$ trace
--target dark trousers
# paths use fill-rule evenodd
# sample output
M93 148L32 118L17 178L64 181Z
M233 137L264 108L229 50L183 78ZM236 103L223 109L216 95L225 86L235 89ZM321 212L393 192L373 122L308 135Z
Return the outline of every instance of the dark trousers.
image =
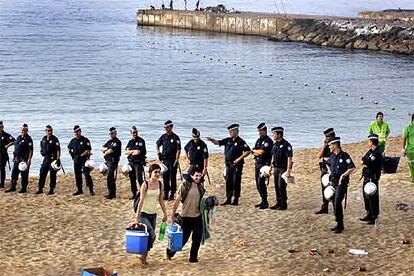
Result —
M282 207L287 207L287 184L283 178L282 179L282 174L287 170L284 168L274 168L274 182L276 194L276 204Z
M129 163L132 169L129 173L129 177L131 186L131 191L134 197L137 195L138 188L137 184L137 180L138 182L139 187L141 186L144 181L144 164L142 163L133 163L131 162Z
M182 225L181 225L183 232L183 248L187 242L188 241L191 234L192 234L192 242L190 252L190 260L197 260L198 258L198 252L201 244L202 236L202 218L201 216L193 218L191 217L182 217ZM170 258L174 256L176 252L173 252L168 249L167 248L167 253Z
M377 190L374 194L370 195L366 195L363 190L363 193L365 208L367 215L373 219L377 218L379 214L379 185L378 180L372 180L372 179L368 177L364 177L363 185L362 189L364 190L365 185L369 182L371 182L371 181L377 185Z
M82 160L84 161L74 162L74 169L76 184L78 192L83 190L83 184L82 173L84 174L85 178L86 186L90 188L88 189L91 191L93 191L93 183L92 179L90 175L90 169L86 167L85 168L85 164L86 160Z
M149 234L148 245L148 251L152 248L156 238L155 230L156 228L156 222L157 214L148 214L144 212L141 212L140 215L140 222L146 225L147 226L147 230Z
M343 182L341 185L336 185L335 188L334 200L333 200L335 216L336 221L338 225L343 227L343 208L342 203L347 193L347 191L348 183Z
M164 193L165 197L168 197L169 192L171 192L171 196L174 196L176 192L177 186L177 182L176 177L177 175L178 161L174 166L175 160L163 160L163 164L167 166L168 170L163 176L164 188Z
M255 167L255 176L256 186L258 191L261 198L262 203L266 204L268 203L267 198L267 192L266 177L261 177L260 174L260 169L265 165L260 165L256 164Z
M50 191L52 191L55 189L56 185L56 178L57 172L51 168L51 162L54 160L47 160L45 158L41 166L40 171L38 186L39 191L43 191L45 184L46 178L49 172L50 172Z
M18 179L19 174L21 174L21 182L22 190L25 191L27 190L29 174L30 166L28 166L27 170L21 173L18 167L18 166L21 161L15 161L13 164L12 175L11 177L12 189L15 189L17 185Z
M324 191L325 187L323 185L321 180L321 188L322 198L323 204L322 202L321 210L325 210L328 211L329 205L329 201L325 199L324 195ZM328 171L325 164L321 162L320 163L321 179L326 173L327 175Z
M0 188L4 188L4 186L6 175L6 165L7 161L5 160L0 160Z
M226 193L227 199L231 199L234 195L235 198L239 198L241 194L241 184L243 168L243 165L239 166L227 166L226 169Z
M116 197L116 184L117 172L118 162L106 161L106 164L108 168L107 175L107 183L108 195L112 197Z

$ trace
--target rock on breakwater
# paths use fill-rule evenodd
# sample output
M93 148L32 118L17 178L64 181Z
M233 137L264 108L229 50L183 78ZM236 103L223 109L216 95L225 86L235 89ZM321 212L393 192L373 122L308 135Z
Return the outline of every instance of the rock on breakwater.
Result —
M352 19L348 20L344 19L328 19L296 19L292 21L283 28L275 35L269 39L274 41L303 42L323 46L352 49L364 49L410 55L414 55L414 23L412 22L373 20Z

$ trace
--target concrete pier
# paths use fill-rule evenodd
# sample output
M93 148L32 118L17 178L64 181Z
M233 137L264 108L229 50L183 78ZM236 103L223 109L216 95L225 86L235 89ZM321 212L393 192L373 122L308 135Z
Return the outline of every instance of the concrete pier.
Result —
M139 10L137 13L137 24L143 26L159 26L179 28L206 31L247 35L271 36L276 34L284 27L294 19L293 17L280 15L261 13L217 13L197 11L160 10Z

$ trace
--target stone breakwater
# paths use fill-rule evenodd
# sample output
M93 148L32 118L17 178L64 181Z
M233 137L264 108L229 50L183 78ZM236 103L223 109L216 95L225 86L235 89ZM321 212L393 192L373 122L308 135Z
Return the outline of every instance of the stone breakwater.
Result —
M275 35L269 39L274 41L301 42L323 46L352 49L358 49L389 52L399 54L414 55L414 22L353 19L349 20L343 19L295 19L285 26Z

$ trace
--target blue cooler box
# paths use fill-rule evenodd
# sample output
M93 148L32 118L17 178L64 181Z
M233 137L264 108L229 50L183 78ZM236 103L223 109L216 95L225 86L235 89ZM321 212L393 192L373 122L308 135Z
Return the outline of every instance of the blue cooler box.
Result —
M181 227L177 224L172 224L167 228L168 248L173 252L175 252L182 251L183 243L183 232Z
M125 238L125 242L126 250L128 253L137 254L143 254L147 252L148 250L148 245L149 235L147 230L145 226L145 231L139 230L126 230Z
M97 267L93 268L88 268L82 269L81 274L81 276L115 276L119 275L115 272L110 271L112 270L107 270L102 267Z

